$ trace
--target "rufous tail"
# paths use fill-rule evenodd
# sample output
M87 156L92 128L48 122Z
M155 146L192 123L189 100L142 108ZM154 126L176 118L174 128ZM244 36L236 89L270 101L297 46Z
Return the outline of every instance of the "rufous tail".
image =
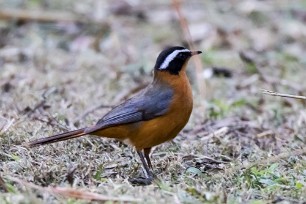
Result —
M75 138L88 134L83 131L87 128L83 128L81 129L80 129L63 133L39 139L32 141L29 142L24 144L24 146L31 147L53 143L70 139Z

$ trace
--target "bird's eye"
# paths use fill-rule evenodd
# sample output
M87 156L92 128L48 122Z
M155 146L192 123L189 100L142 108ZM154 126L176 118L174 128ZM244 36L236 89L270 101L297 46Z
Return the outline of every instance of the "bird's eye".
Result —
M184 58L184 54L182 53L180 53L176 56L179 58Z

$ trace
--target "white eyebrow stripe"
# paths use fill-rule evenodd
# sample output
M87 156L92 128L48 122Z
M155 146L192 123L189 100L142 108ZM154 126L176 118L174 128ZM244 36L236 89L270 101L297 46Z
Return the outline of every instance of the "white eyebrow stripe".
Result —
M181 53L182 52L190 52L190 50L186 49L182 49L184 50L177 50L173 51L170 55L169 54L161 65L159 69L166 69L171 61L177 56L177 54Z

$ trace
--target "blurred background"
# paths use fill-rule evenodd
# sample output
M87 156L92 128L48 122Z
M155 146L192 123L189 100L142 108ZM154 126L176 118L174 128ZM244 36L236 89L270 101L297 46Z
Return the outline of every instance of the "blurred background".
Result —
M2 168L2 175L16 176L40 185L65 182L62 175L70 171L68 166L77 166L75 186L92 187L102 182L110 189L106 193L113 195L115 187L103 179L113 178L115 183L121 183L124 175L133 169L132 161L126 162L123 158L133 154L124 146L117 147L117 142L100 139L86 139L75 142L63 143L37 150L26 150L16 145L32 139L94 123L112 107L150 83L154 64L157 56L164 47L174 45L192 46L203 51L199 61L190 62L188 73L194 90L194 110L189 124L174 142L162 145L153 153L153 159L172 194L155 189L153 195L160 200L171 201L175 195L180 202L208 199L203 192L213 192L219 202L224 201L225 197L237 201L291 199L295 201L305 198L305 183L306 175L303 169L306 165L301 154L252 169L246 172L242 171L246 164L285 152L300 150L305 146L306 120L305 101L262 95L262 89L297 95L306 95L306 56L306 0L300 0L204 0L173 1L107 0L102 1L88 0L9 0L0 0L0 137ZM242 167L226 181L223 176L224 169L231 168L232 164ZM147 200L154 190L147 188L141 196ZM178 171L182 177L171 175L171 171ZM214 175L219 175L217 183L211 182ZM139 190L124 191L132 195ZM127 182L119 188L128 188ZM34 152L39 153L41 157L34 156ZM85 161L92 162L89 167ZM121 166L127 165L128 171ZM178 190L172 186L178 184ZM214 160L207 160L207 156Z

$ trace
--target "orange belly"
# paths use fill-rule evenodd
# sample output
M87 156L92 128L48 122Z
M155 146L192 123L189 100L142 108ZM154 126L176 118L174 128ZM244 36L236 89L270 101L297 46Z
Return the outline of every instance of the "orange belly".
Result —
M148 121L143 121L136 123L117 126L104 129L100 131L93 133L96 135L105 137L118 139L126 142L130 144L139 150L155 146L172 139L178 134L188 121L189 117L179 117L179 115L171 114L173 115L168 115L159 117Z
M188 118L176 116L173 113L173 116L168 115L164 117L157 118L149 121L144 122L139 130L137 135L134 136L136 137L130 137L129 141L137 148L135 149L142 149L152 147L160 144L170 140L177 136L177 134L181 131L188 121L189 117L188 115Z
M158 117L147 121L143 121L135 123L128 124L111 127L98 131L94 133L96 135L110 138L114 138L119 140L124 141L130 144L139 150L155 146L172 139L181 131L188 121L192 110L192 100L188 101L182 101L183 104L179 103L175 103L176 105L171 108L168 113L163 116Z
M193 104L191 88L187 77L185 72L181 73L180 77L168 75L168 73L159 73L161 79L165 77L172 83L168 84L174 89L174 93L173 99L168 111L163 115L147 121L142 121L135 123L120 125L103 129L93 133L95 135L111 138L114 138L129 143L139 150L155 146L172 139L181 131L188 121L192 110ZM173 79L169 79L170 76Z

